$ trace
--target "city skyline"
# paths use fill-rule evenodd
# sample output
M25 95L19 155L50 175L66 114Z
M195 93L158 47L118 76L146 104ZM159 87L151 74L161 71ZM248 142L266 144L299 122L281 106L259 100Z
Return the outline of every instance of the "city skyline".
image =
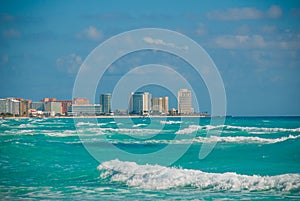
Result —
M5 115L29 116L30 117L40 116L42 114L49 116L65 115L66 116L89 116L93 115L97 116L102 115L114 115L114 112L119 113L125 109L127 115L140 115L144 116L151 115L186 115L201 114L196 112L191 106L192 100L192 91L185 89L179 89L177 99L178 105L177 109L173 107L169 108L169 96L157 97L152 97L152 93L139 91L135 92L131 92L128 104L128 108L111 108L111 93L100 94L99 99L100 104L90 103L89 99L82 97L73 98L72 100L59 100L56 98L44 98L39 102L33 101L29 99L8 97L6 98L0 98L0 114ZM201 113L207 115L206 111Z

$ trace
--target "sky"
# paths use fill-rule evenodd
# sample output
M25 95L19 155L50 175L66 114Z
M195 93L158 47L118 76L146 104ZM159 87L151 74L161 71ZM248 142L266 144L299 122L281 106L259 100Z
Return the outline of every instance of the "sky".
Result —
M300 115L300 17L300 1L234 1L223 0L214 2L208 1L170 1L162 0L140 1L136 0L120 1L109 0L93 1L61 1L57 0L47 1L0 1L0 98L11 97L21 97L38 101L46 97L55 97L59 99L71 99L74 83L79 69L81 65L95 48L108 39L123 32L143 28L158 28L167 29L181 33L192 39L205 49L217 67L224 83L227 101L227 114L237 116ZM113 64L97 87L97 93L112 93L115 84L129 68L123 67L120 71L121 66L136 66L151 63L160 63L175 66L181 74L187 73L184 62L174 56L156 52L140 52L121 59ZM192 78L191 83L196 86L194 90L198 91L200 111L211 111L211 101L207 90L201 78ZM152 92L155 96L170 95L168 90L155 87ZM171 106L176 107L176 101L171 101Z

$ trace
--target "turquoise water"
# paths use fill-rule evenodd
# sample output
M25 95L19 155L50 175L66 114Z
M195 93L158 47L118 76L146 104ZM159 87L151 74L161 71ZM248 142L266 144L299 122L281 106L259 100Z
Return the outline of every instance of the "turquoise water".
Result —
M4 119L0 120L0 198L6 200L30 199L79 200L118 200L122 199L147 200L161 199L168 200L221 200L262 199L273 200L288 199L300 200L300 118L294 117L238 117L226 118L224 125L210 126L210 118L188 118L122 119ZM204 143L217 143L212 152L203 159L199 159L199 151ZM206 136L208 131L213 131L222 128L221 136ZM158 152L170 146L174 147L166 153ZM172 164L163 164L172 158ZM147 159L153 153L160 153L151 158ZM117 155L119 150L123 151L124 155ZM182 152L178 156L174 157L178 152ZM185 151L181 147L188 147ZM127 155L130 160L125 160Z

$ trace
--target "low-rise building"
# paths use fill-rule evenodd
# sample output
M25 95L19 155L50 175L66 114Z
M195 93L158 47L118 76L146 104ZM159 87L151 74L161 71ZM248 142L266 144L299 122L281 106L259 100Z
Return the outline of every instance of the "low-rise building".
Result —
M50 116L53 116L62 114L62 104L59 102L45 102L44 104L44 108L45 112L51 113L50 114Z
M101 114L102 113L101 109L101 105L100 104L96 104L78 105L74 105L74 104L68 107L68 109L67 114L73 116L97 116Z
M88 105L89 104L89 100L87 98L83 98L79 97L80 98L74 98L72 102L73 105Z

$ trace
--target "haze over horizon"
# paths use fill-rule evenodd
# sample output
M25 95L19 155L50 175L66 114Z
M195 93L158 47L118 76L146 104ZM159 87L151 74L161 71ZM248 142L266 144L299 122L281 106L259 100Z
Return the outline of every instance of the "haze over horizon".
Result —
M218 1L218 5L207 1L172 2L155 0L142 2L134 0L124 1L56 1L0 1L0 98L9 97L21 97L38 101L46 97L55 97L59 99L71 99L73 87L78 70L91 51L106 40L117 34L134 29L151 27L173 30L188 36L204 48L217 66L224 82L227 99L227 114L237 116L249 116L300 115L300 96L299 92L300 80L300 1ZM187 65L181 60L171 55L154 52L138 52L119 60L113 64L99 83L97 94L110 92L114 91L114 85L130 68L145 64L154 63L167 64L175 67L183 74L188 75L193 72L184 69ZM198 83L201 97L198 97L201 111L210 111L210 103L209 94L202 80L191 80L192 84ZM167 90L154 87L152 92L155 96L168 94ZM177 105L173 100L171 106Z

